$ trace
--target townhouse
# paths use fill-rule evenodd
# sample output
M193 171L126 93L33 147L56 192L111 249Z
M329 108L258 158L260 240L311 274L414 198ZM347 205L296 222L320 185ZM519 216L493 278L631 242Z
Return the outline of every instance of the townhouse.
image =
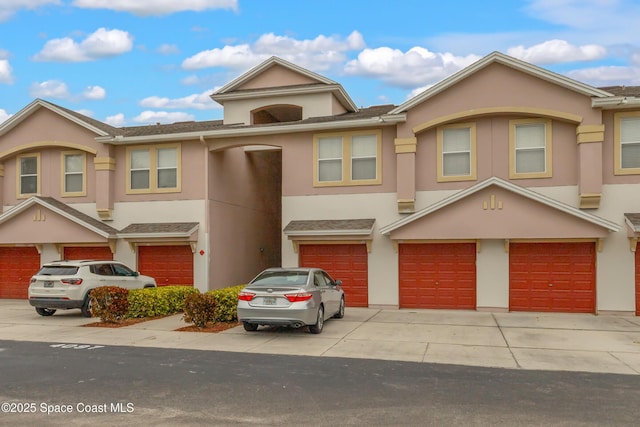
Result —
M244 73L211 96L224 107L224 120L116 128L39 99L0 126L0 184L3 212L0 217L0 297L24 298L29 275L45 260L75 257L113 257L159 279L160 284L190 284L204 290L245 282L262 268L275 265L318 265L343 281L349 306L640 314L640 258L636 251L640 225L640 87L596 88L496 52L444 80L403 104L358 108L341 85L325 77L275 57Z

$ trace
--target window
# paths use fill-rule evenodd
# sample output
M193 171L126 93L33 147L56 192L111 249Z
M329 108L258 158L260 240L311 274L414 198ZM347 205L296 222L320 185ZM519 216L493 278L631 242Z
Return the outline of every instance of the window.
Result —
M437 166L438 178L438 182L476 180L477 176L476 167L476 128L475 123L467 123L441 127L437 130L437 152L438 162Z
M619 175L630 174L640 174L640 112L625 112L615 114L614 129L614 142L615 140L614 150L615 174Z
M552 176L551 148L551 121L538 119L525 119L521 120L510 120L509 134L510 178L514 179L523 178L540 178Z
M63 196L81 196L86 194L85 189L85 182L86 158L84 153L76 152L68 152L62 154L63 186Z
M339 134L315 135L314 140L314 186L366 185L381 184L381 133L377 131L361 131Z
M17 173L18 187L17 191L19 199L29 196L39 194L40 190L40 154L28 154L26 155L18 156L17 161Z
M127 149L128 177L128 184L127 193L171 192L180 191L179 167L180 163L180 147L177 145L162 145L164 146L141 147L131 147Z

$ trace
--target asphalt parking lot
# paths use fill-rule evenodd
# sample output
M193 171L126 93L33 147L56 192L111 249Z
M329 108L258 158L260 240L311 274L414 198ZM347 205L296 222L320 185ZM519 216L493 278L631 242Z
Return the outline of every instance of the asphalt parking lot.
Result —
M118 328L100 328L83 326L98 321L82 317L79 310L59 311L52 317L40 317L25 300L0 300L0 340L8 340L79 344L133 346L312 356L375 359L535 370L576 371L640 375L640 317L615 315L513 313L437 310L410 310L363 308L347 308L345 318L328 320L321 335L314 335L298 330L261 328L255 332L245 332L241 326L217 333L180 332L175 330L186 325L181 314Z

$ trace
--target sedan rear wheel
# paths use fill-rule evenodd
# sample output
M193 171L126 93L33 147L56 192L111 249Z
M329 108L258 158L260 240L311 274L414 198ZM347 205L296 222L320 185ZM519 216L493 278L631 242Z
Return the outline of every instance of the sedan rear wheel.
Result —
M56 311L55 309L51 309L47 308L36 307L35 309L38 314L42 316L52 316Z
M309 325L309 331L313 334L319 334L322 332L324 321L324 309L322 305L319 308L317 318L317 323L314 325Z
M245 330L246 331L250 332L255 331L257 330L258 326L257 324L253 324L248 322L243 322L243 326Z

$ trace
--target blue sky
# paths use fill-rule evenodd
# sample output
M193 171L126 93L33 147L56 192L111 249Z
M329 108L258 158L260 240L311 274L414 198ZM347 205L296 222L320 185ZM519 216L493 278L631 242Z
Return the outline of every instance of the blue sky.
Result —
M640 85L640 0L506 0L433 2L422 0L383 2L356 0L28 0L0 0L0 123L39 97L118 127L163 122L220 119L222 107L209 98L210 93L264 60L275 55L340 82L358 105L398 104L493 51L499 51L598 87L612 85Z

